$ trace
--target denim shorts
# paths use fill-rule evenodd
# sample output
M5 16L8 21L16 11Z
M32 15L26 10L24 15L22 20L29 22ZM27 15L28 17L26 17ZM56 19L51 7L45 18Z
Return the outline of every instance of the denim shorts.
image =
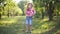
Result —
M26 25L32 25L32 17L30 17L26 16Z

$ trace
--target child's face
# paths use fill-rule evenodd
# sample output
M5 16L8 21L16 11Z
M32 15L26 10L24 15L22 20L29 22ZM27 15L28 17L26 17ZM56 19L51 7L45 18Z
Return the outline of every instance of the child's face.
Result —
M32 8L32 4L29 4L28 8Z

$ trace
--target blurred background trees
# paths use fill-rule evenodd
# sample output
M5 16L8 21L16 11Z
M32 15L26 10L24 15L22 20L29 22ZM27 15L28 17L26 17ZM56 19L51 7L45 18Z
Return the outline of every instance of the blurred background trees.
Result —
M0 18L1 20L2 12L4 10L5 0L0 0Z
M35 6L34 6L36 10L36 15L35 16L36 18L40 18L44 19L44 17L48 17L50 19L48 20L53 20L54 17L56 16L56 17L60 15L60 7L59 3L60 5L60 0L33 0L33 2ZM25 15L26 9L26 7L29 2L29 0L22 0L18 2L18 5L15 1L14 3L13 0L1 0L0 3L0 20L2 16L8 16L8 17L12 16L10 17L15 16L19 16L17 15L21 16L19 15Z
M28 2L24 1L21 1L18 3L19 9L20 7L23 13L21 14L24 15L25 15L24 11L26 3Z
M60 0L33 0L34 1L35 7L37 12L36 15L38 15L37 17L42 16L42 18L44 18L44 15L48 15L49 18L49 20L53 20L53 18L54 16L59 15L60 12L59 11L60 8L60 5L59 4L60 4ZM44 9L43 8L44 8ZM43 9L43 10L42 10ZM39 14L40 13L40 14ZM42 14L41 13L42 13ZM41 14L41 15L40 14Z
M17 16L22 14L22 11L15 2L12 1L14 0L1 0L0 3L0 20L2 16L9 16L7 17L13 16Z

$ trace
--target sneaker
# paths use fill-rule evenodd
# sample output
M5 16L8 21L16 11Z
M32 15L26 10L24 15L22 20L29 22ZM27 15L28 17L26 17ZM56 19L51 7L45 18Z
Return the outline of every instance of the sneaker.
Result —
M32 33L32 31L29 32Z

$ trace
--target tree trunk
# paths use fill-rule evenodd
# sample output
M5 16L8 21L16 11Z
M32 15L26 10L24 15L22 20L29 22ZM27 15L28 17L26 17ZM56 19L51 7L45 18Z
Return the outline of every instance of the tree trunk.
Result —
M0 20L1 18L1 12L0 14Z
M49 4L49 8L48 12L49 20L52 21L53 19L54 7L52 3L52 0Z

